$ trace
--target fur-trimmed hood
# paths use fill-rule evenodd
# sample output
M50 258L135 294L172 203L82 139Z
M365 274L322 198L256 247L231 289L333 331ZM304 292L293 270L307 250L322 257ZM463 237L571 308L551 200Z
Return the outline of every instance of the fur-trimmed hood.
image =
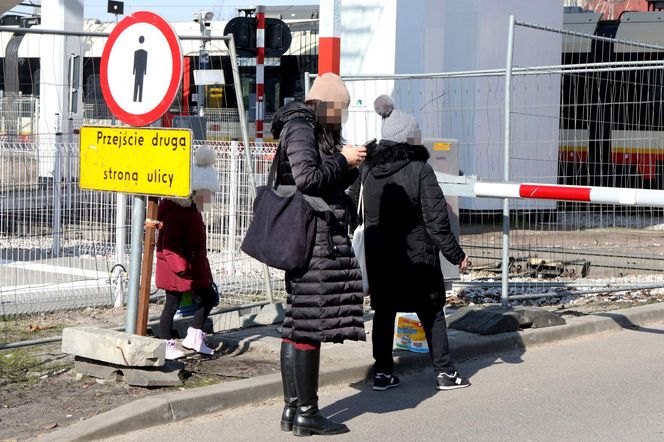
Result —
M374 176L379 177L389 175L394 173L402 168L411 161L427 161L429 157L427 149L422 145L412 145L404 143L396 143L382 139L379 144L375 144L367 150L367 157L364 164L373 171Z

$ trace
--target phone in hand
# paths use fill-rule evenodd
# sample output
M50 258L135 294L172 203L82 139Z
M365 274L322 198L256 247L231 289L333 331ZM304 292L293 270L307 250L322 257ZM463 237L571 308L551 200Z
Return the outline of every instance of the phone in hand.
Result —
M372 138L364 143L363 144L364 147L368 147L372 145L376 144L377 140L376 138Z

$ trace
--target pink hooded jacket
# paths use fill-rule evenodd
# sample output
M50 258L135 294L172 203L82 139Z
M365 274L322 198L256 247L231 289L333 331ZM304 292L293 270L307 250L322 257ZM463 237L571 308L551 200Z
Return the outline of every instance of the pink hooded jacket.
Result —
M161 289L169 291L184 292L194 289L200 289L209 287L213 280L206 249L206 229L201 214L194 204L187 208L169 199L162 199L158 208L158 218L163 224L159 232L156 245L156 286Z

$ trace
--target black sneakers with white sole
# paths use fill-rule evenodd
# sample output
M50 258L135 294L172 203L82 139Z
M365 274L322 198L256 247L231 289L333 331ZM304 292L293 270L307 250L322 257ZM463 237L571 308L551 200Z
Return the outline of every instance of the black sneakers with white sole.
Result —
M382 373L377 373L374 377L373 386L373 390L378 391L382 391L386 390L390 388L397 387L399 384L399 378L393 375L389 375Z
M439 373L437 377L437 390L452 390L467 387L471 385L469 380L460 376L456 370L452 374L448 374L444 372Z

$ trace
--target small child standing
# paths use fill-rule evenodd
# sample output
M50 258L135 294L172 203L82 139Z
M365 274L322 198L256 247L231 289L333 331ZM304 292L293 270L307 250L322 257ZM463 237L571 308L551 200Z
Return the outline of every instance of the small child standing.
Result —
M218 299L216 291L213 286L213 277L207 257L206 236L206 228L201 213L205 205L211 203L213 193L219 190L219 181L213 165L216 159L216 153L207 146L202 146L194 153L194 163L192 167L192 194L187 198L163 198L158 207L158 219L160 227L156 245L157 256L156 269L156 287L166 291L166 301L160 319L160 338L167 340L166 359L172 360L185 356L172 337L173 319L184 293L191 292L193 302L197 305L192 322L181 345L202 354L213 355L215 351L209 347L202 329L205 321Z

